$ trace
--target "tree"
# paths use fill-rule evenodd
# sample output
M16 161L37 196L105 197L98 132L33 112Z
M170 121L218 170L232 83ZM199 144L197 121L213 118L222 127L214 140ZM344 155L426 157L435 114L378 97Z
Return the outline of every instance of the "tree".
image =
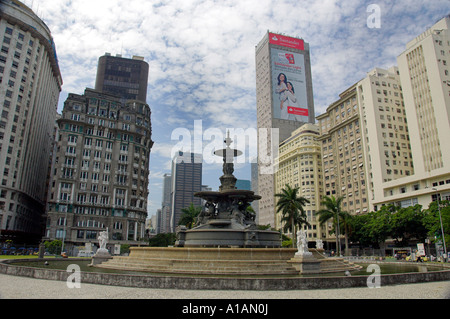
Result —
M441 241L442 235L440 219L439 214L438 203L439 202L435 201L430 203L428 209L425 210L425 215L423 221L424 225L428 232L428 237L434 238L438 241ZM440 205L440 209L442 221L442 225L444 230L444 235L446 243L446 247L450 247L450 201L442 200L444 201L439 201Z
M304 197L298 196L299 188L291 188L287 183L280 193L274 195L279 198L276 205L277 207L277 213L282 212L282 221L284 222L284 226L283 230L286 232L291 228L293 247L296 240L296 226L300 227L304 224L309 225L307 221L307 217L304 208L305 204L310 202Z
M424 211L422 210L422 206L417 204L418 205L403 208L399 207L395 213L392 216L391 223L392 221L392 238L395 239L399 246L405 246L409 243L412 238L418 239L422 243L427 236L427 231L426 227L423 222L425 215Z
M149 247L165 247L172 246L175 244L176 240L176 234L174 233L161 233L149 239Z
M380 247L383 246L387 238L392 237L393 230L392 217L398 209L395 205L391 204L386 206L382 206L379 211L368 213L369 219L366 224L363 225L363 232L366 237L366 241L371 243L372 245Z
M202 207L198 206L194 206L192 202L189 207L181 209L182 213L183 213L180 218L179 223L179 225L185 225L188 229L192 228L195 224L198 216L200 213L202 209Z
M335 228L336 239L337 253L338 257L341 253L340 244L339 238L342 231L341 228L341 223L345 230L350 223L350 215L348 212L342 211L341 206L344 197L340 197L336 198L333 196L324 196L321 205L325 207L318 211L319 219L321 226L331 219L333 219L333 223ZM346 250L348 251L348 235L345 231Z
M49 253L50 254L57 255L61 254L62 242L61 240L55 240L57 239L50 241L52 242L46 241L44 243L45 247Z

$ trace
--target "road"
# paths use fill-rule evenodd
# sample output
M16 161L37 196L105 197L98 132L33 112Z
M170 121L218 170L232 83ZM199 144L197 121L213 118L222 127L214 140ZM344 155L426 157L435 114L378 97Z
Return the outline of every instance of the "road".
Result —
M136 288L87 284L80 283L80 288L69 288L66 282L38 279L0 274L0 298L7 299L206 299L335 299L450 299L450 281L433 282L402 285L382 286L378 288L365 288L365 287L337 289L305 290L265 291L225 290L187 290Z

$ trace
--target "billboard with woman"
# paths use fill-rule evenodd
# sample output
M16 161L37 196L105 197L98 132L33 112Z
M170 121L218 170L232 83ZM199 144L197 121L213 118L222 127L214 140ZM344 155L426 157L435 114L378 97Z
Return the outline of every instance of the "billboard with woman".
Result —
M272 73L273 93L273 118L304 122L308 122L308 117L309 113L308 108L304 56L294 52L271 48Z

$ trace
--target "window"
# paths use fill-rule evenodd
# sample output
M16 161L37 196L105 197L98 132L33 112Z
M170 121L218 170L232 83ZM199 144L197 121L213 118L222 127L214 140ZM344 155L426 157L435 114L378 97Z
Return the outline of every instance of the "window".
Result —
M65 234L66 233L65 230L61 229L57 229L59 230L56 230L56 236L54 237L62 239L66 237Z

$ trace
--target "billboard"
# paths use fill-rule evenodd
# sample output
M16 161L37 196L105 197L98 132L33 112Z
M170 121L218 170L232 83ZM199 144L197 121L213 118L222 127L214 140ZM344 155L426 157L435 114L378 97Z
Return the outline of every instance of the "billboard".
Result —
M277 34L271 33L269 31L269 43L282 46L291 48L304 51L304 41L301 39L294 38Z
M273 118L303 122L308 122L309 109L308 108L305 69L305 62L304 55L290 51L271 48L272 77L273 103ZM299 39L294 40L301 41Z

